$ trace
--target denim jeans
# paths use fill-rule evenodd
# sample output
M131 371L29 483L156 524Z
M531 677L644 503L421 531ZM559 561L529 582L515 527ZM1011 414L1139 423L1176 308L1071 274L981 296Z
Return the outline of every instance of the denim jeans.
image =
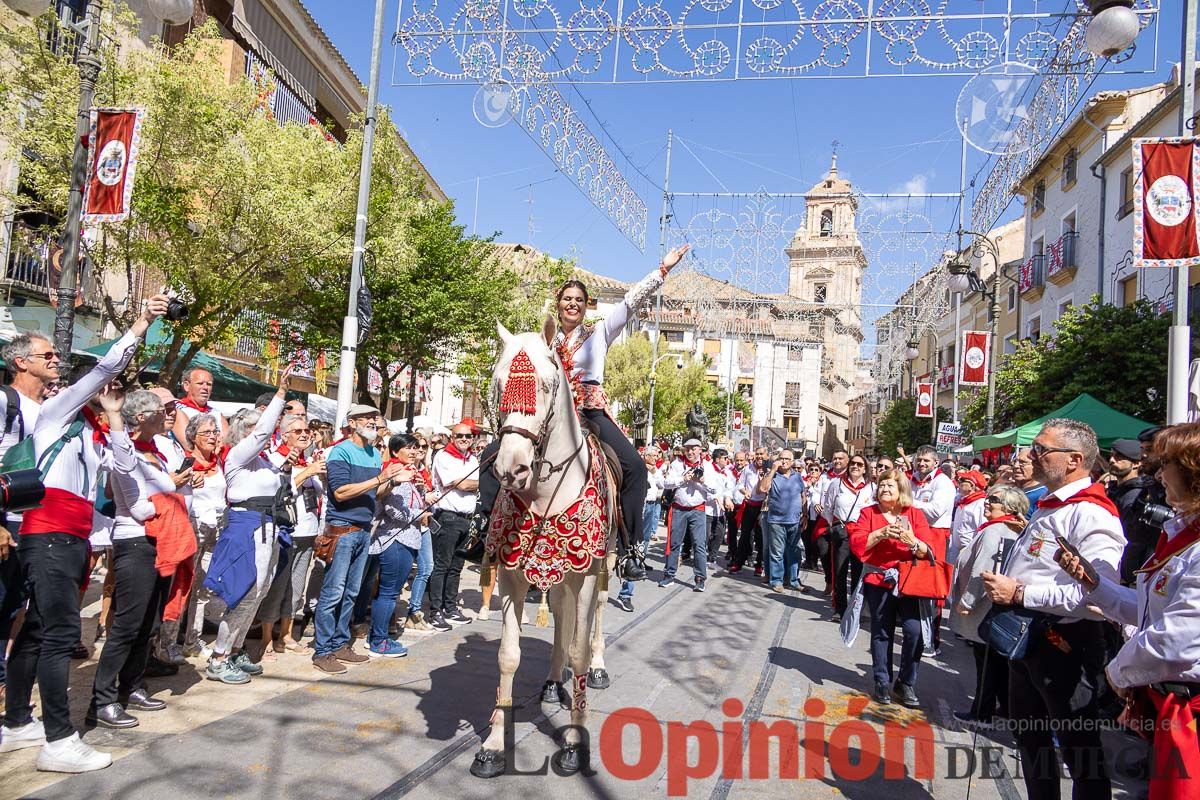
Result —
M342 535L339 539L331 562L327 567L315 614L315 656L321 656L333 653L350 642L350 623L356 598L360 589L368 555L369 535L366 530L358 529Z
M693 538L693 568L694 578L702 582L707 578L707 520L704 509L687 510L673 508L670 516L672 524L669 533L669 552L664 570L664 578L673 579L676 573L685 536L690 533Z
M396 600L419 552L394 540L378 557L379 586L377 595L371 605L371 627L368 642L373 646L377 646L387 641L389 627L395 610Z
M417 574L413 581L409 602L408 613L410 615L421 611L423 600L433 569L433 554L432 537L429 530L422 531L421 543L417 557Z
M645 503L643 508L641 545L644 554L648 549L648 544L658 527L660 506L658 501ZM618 597L628 598L633 596L634 588L634 582L624 580Z
M803 549L799 533L799 523L772 523L768 524L770 532L769 543L768 575L771 586L782 585L786 574L786 581L790 586L798 583L799 569L803 556Z

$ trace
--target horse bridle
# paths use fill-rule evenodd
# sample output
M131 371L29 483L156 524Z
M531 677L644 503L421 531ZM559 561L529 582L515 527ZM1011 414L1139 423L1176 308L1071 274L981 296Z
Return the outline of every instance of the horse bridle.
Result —
M519 436L530 441L534 448L534 457L531 468L538 483L546 482L556 473L564 470L576 458L586 442L586 436L581 436L580 443L574 451L560 463L554 465L545 458L545 450L549 440L548 436L550 425L554 417L561 380L555 380L551 393L548 412L537 433L516 425L504 425L498 431L498 439L510 434ZM543 465L549 465L549 469L543 477L542 473Z

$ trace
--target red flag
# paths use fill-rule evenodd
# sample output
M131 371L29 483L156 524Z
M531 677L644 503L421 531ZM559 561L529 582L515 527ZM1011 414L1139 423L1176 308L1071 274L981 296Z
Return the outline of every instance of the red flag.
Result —
M1189 267L1200 263L1200 242L1197 235L1196 210L1197 182L1200 177L1200 154L1192 138L1135 139L1133 147L1133 167L1136 178L1134 194L1134 267Z
M932 383L918 382L917 387L916 417L932 418L933 414L934 391Z
M964 331L961 350L962 354L962 364L958 383L965 386L980 385L987 385L990 362L990 334L986 332L974 331Z
M82 219L84 223L113 222L125 219L129 214L138 149L140 145L140 129L144 113L142 109L120 109L92 108L91 113L91 128L88 148L88 171L84 194Z

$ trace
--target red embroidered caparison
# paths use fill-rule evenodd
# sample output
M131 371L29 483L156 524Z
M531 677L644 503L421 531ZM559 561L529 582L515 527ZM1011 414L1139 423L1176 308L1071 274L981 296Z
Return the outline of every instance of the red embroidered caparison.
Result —
M595 559L603 559L606 554L608 531L606 501L608 489L603 456L595 439L588 437L589 466L587 479L581 496L565 510L542 523L542 519L528 509L520 497L506 490L501 491L491 518L486 548L493 561L506 568L521 570L528 581L543 592L563 581L568 572L587 572Z

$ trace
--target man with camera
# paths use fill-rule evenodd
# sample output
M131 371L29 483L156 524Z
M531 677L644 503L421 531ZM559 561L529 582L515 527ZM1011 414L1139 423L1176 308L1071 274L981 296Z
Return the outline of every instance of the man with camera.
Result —
M1121 584L1132 587L1136 582L1136 572L1153 553L1164 522L1172 515L1171 508L1166 504L1165 489L1154 477L1158 467L1152 457L1143 461L1142 445L1137 439L1118 439L1113 444L1109 453L1110 471L1117 479L1107 492L1117 507L1127 543L1120 565Z
M704 592L707 575L707 520L705 509L710 500L717 496L721 481L711 461L702 459L702 445L699 439L692 438L685 442L682 456L674 460L668 468L664 483L667 488L676 490L668 517L667 558L662 579L658 585L665 587L673 584L680 557L680 549L689 534L693 542L693 564L694 580L693 591Z
M1100 737L1098 710L1106 688L1104 671L1107 655L1103 618L1087 608L1087 590L1059 568L1054 555L1061 548L1085 557L1101 576L1115 581L1125 542L1116 508L1100 486L1092 482L1089 471L1099 455L1094 431L1084 423L1067 419L1051 419L1045 423L1028 452L1033 461L1033 475L1049 489L1022 535L1016 541L1001 573L985 572L980 575L992 603L1034 611L1033 636L1023 659L1010 661L1009 687L1010 713L1022 759L1022 768L1029 800L1047 800L1059 798L1058 747L1071 775L1076 797L1100 800L1111 797L1111 783L1106 771Z
M71 721L67 694L71 653L80 639L80 588L87 575L94 509L92 496L101 467L131 472L137 464L119 462L114 451L104 447L86 404L124 371L151 323L166 312L167 298L161 294L149 299L145 311L92 369L43 405L32 433L36 462L46 463L44 503L25 513L20 534L21 567L30 602L26 620L16 638L8 664L6 710L0 744L4 750L43 745L36 764L42 771L83 772L106 768L111 762L110 754L97 752L81 740ZM39 684L43 721L33 719L31 698L34 679ZM105 410L111 413L120 409L120 403L105 402Z
M0 460L12 446L31 434L35 426L45 392L59 380L62 361L50 340L35 331L18 335L3 348L3 357L13 378L12 383L0 392L0 416L4 421L0 442ZM4 520L0 524L0 689L4 681L7 649L10 636L19 618L24 601L17 538L22 519L21 513L1 511Z

